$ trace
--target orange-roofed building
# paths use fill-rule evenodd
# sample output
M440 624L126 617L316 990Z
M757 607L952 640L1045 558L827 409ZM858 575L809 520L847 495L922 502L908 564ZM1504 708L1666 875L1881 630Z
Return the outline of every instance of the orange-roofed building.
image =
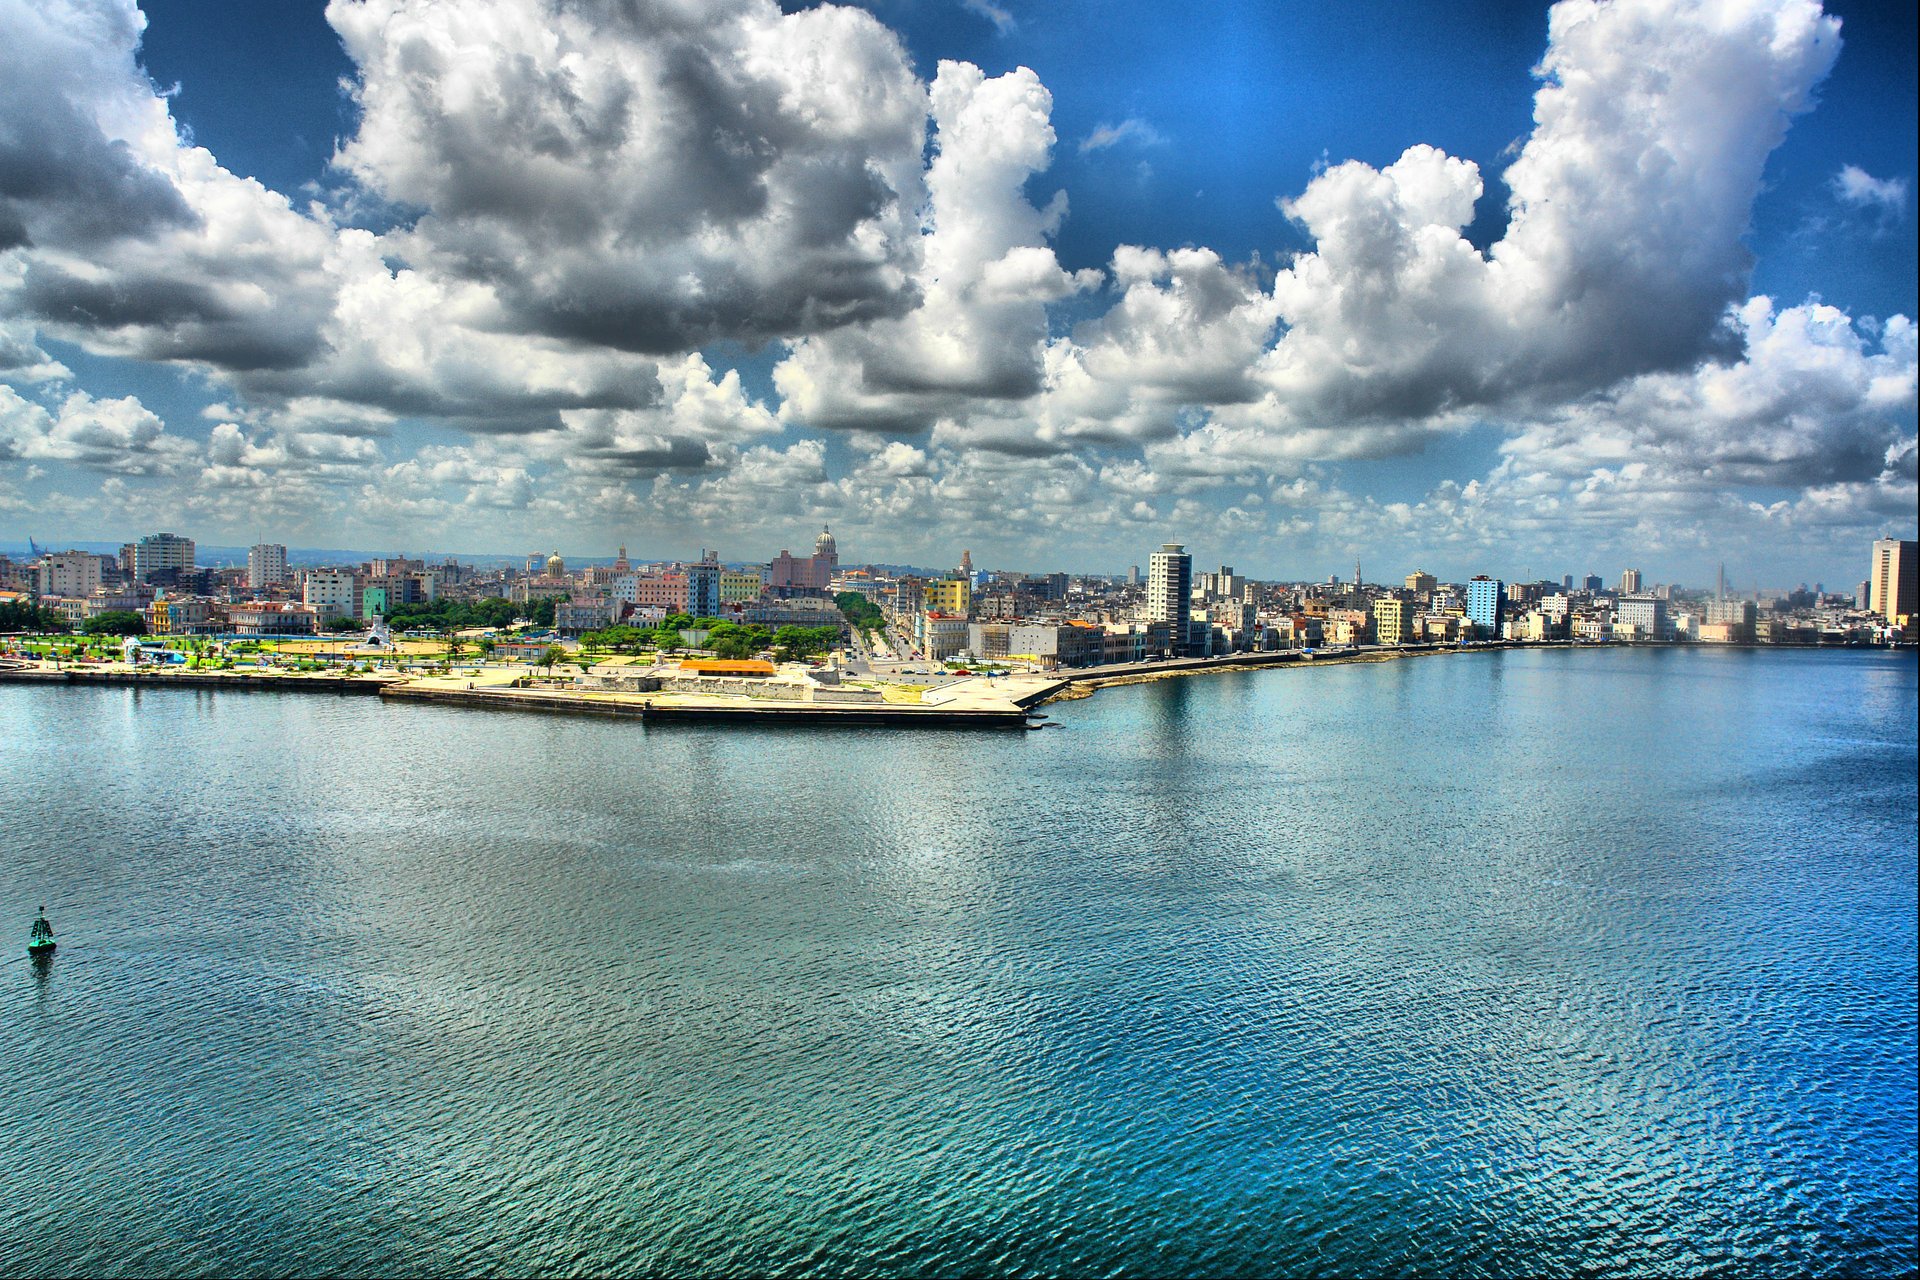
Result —
M774 663L762 660L687 659L680 663L681 672L691 675L738 678L747 677L771 677L777 672Z

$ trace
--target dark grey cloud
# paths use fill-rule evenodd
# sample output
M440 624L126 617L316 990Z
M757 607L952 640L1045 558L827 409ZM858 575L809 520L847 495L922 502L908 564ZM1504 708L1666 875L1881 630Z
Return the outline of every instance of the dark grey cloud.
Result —
M454 7L413 0L334 0L328 14L358 66L359 126L336 160L368 192L415 214L408 243L416 265L495 289L508 323L534 333L632 352L672 354L723 339L758 344L906 311L917 297L900 268L914 246L906 232L916 204L925 102L897 37L862 12L837 9L783 15L772 3L738 2L684 11L671 6L585 6L542 0L492 0Z

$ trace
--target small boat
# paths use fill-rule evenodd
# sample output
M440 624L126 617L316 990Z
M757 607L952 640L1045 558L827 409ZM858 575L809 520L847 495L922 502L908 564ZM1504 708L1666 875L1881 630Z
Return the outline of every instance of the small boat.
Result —
M39 915L31 926L30 937L27 949L29 956L37 958L50 956L55 952L56 946L53 930L42 907Z

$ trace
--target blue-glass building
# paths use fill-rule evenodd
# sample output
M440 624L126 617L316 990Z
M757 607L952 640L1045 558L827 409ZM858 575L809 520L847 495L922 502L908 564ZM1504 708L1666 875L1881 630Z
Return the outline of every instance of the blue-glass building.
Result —
M1477 576L1468 583L1467 604L1467 617L1474 624L1477 638L1490 639L1499 637L1504 603L1504 585L1502 581L1484 576Z

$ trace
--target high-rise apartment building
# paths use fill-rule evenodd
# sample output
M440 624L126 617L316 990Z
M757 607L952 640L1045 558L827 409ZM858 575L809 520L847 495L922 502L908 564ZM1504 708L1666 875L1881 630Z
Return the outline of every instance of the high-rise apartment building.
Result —
M1920 544L1910 540L1881 539L1872 544L1872 559L1868 581L1870 610L1879 615L1891 626L1906 627L1920 609L1916 602L1920 595Z
M1373 600L1372 611L1375 642L1382 645L1397 645L1405 643L1411 636L1411 608L1408 602L1394 597L1380 597Z
M308 570L303 575L303 603L313 611L323 625L342 617L357 617L360 613L360 581L354 572L340 570Z
M101 556L77 550L47 554L38 564L36 588L40 595L74 598L91 596L102 584Z
M1675 639L1675 629L1664 599L1651 596L1625 596L1618 602L1615 619L1615 637L1619 639L1622 628L1631 628L1636 639L1669 642Z
M687 611L696 618L715 617L721 612L721 567L716 559L704 558L700 561L688 564L685 569L687 588Z
M1624 569L1621 574L1619 590L1622 595L1636 595L1640 593L1642 586L1642 575L1639 569Z
M1421 597L1430 596L1437 588L1437 579L1430 573L1417 570L1405 577L1404 583L1405 589Z
M1149 622L1164 622L1168 624L1171 650L1177 656L1186 656L1189 646L1192 574L1190 556L1185 552L1183 544L1167 543L1150 556L1145 616Z
M287 578L287 547L279 544L256 544L248 549L248 589L258 590L283 583Z
M169 569L183 571L192 570L195 560L195 545L192 539L172 533L157 533L140 539L134 546L133 573L136 580L145 581L158 572Z
M1483 639L1495 639L1500 637L1500 625L1504 611L1504 585L1501 580L1481 575L1473 578L1468 584L1467 617L1475 628L1477 637Z

